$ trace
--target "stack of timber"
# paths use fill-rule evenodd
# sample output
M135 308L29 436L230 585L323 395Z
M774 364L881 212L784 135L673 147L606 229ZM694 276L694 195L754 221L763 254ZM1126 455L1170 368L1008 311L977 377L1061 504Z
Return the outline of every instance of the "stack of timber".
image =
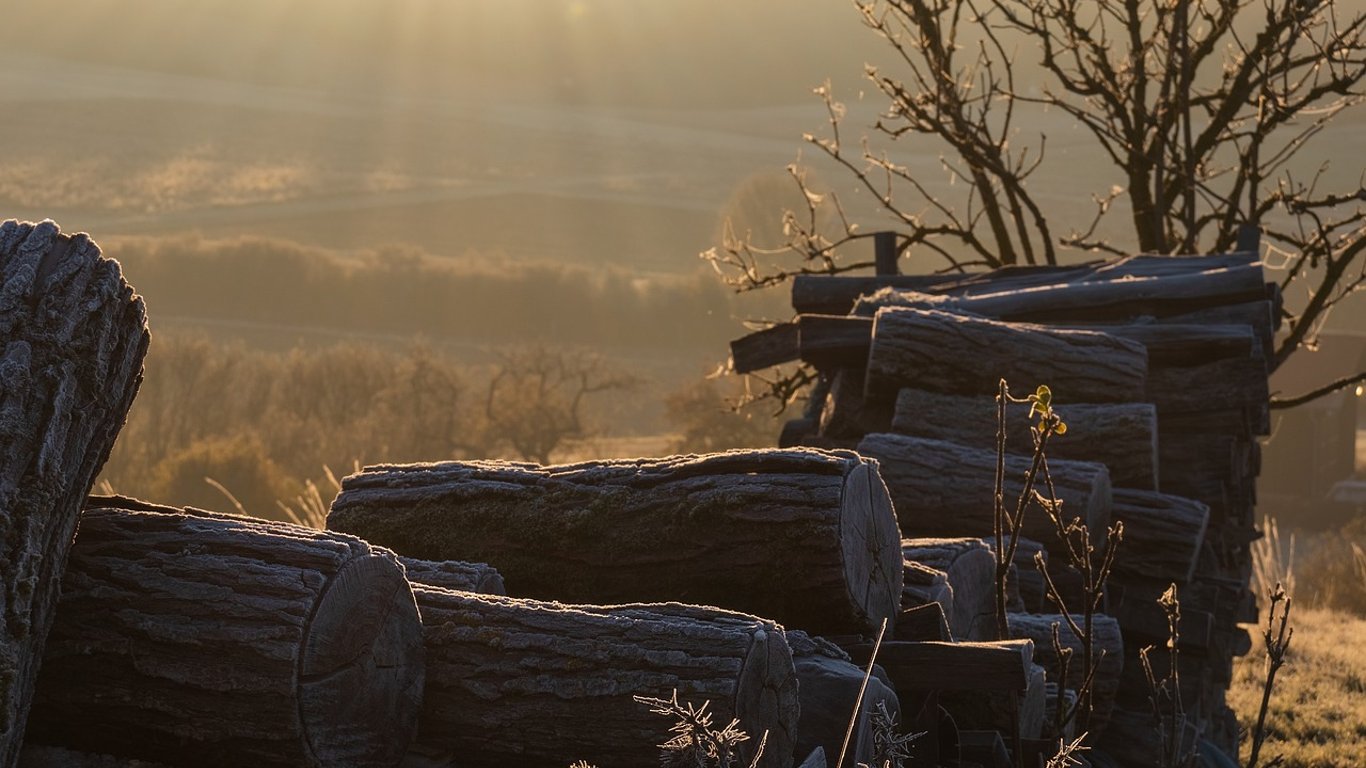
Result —
M118 263L102 256L99 248L85 235L65 236L51 220L36 224L9 220L0 225L0 766L11 767L17 762L44 646L53 623L61 581L83 501L110 452L142 379L142 363L149 341L144 304L124 279Z
M1181 603L1182 697L1191 726L1221 750L1235 752L1238 728L1224 700L1234 656L1247 652L1248 639L1237 623L1256 619L1256 602L1248 589L1254 528L1254 485L1261 458L1257 438L1269 429L1267 366L1279 320L1277 285L1266 282L1255 246L1245 251L1209 256L1133 256L1062 267L1017 267L958 275L898 275L892 270L870 276L798 276L791 287L795 319L732 342L732 365L740 374L795 361L811 366L817 376L805 412L784 426L779 445L854 449L879 461L905 536L993 536L992 505L997 438L997 382L1004 377L1017 397L1048 384L1068 432L1049 441L1049 461L1066 518L1086 522L1097 545L1110 522L1123 523L1124 535L1104 608L1118 624L1123 660L1110 720L1130 724L1149 706L1137 654L1148 644L1163 648L1169 627L1158 601L1173 583ZM1007 499L1013 499L1033 450L1026 405L1011 405L1006 411ZM1036 543L1063 595L1081 576L1069 570L1054 528L1035 507L1022 533ZM1010 580L1013 609L1049 614L1060 610L1045 597L1031 557L1017 554ZM907 593L952 617L952 594L931 569L907 562ZM1126 729L1118 729L1106 746L1123 756ZM1144 763L1140 744L1125 760Z

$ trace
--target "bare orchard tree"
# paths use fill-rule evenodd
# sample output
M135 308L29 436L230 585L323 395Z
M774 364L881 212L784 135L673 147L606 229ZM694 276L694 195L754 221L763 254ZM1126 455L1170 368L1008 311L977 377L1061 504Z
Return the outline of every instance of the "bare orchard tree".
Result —
M591 436L592 432L586 413L587 400L592 396L631 388L637 385L636 377L615 370L601 356L576 350L534 346L503 353L488 383L485 410L490 445L504 444L524 460L548 464L554 452L569 442Z
M1107 253L1209 253L1235 250L1244 223L1262 227L1268 248L1287 257L1282 288L1298 285L1310 298L1296 314L1286 310L1289 331L1275 353L1274 367L1312 338L1329 311L1366 283L1366 193L1360 176L1344 188L1326 189L1326 156L1317 172L1300 173L1312 146L1361 167L1359 156L1343 147L1320 147L1324 127L1361 102L1366 60L1361 13L1351 16L1334 0L855 0L854 7L891 56L892 68L867 67L866 75L886 105L870 133L854 145L844 132L845 109L827 85L816 90L829 112L829 132L804 137L817 153L848 173L856 188L870 194L900 232L899 249L938 254L946 271L1019 264L1055 264L1062 249ZM739 291L779 284L795 274L830 274L872 265L844 258L842 249L872 233L859 230L836 195L810 191L800 166L789 168L807 201L803 210L787 212L786 260L734 237L705 255ZM1069 114L1113 165L1122 184L1094 192L1094 216L1066 222L1027 183L1045 160L1045 134L1030 143L1018 128L1023 113L1044 108ZM961 195L949 200L885 149L912 140L939 148L943 168ZM1098 235L1127 208L1126 238L1112 241ZM835 211L844 231L825 234L815 225L823 209Z

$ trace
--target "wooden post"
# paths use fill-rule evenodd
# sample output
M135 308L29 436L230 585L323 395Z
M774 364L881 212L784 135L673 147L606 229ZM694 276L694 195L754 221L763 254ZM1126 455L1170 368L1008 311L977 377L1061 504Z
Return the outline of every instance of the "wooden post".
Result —
M123 279L118 262L102 257L99 249L86 235L64 236L54 222L22 223L11 220L0 224L0 768L16 765L44 645L53 621L61 581L81 507L110 451L140 383L148 339L144 302Z
M899 274L898 263L898 257L897 236L895 232L889 231L882 231L874 234L875 254L875 275L880 276L893 276Z

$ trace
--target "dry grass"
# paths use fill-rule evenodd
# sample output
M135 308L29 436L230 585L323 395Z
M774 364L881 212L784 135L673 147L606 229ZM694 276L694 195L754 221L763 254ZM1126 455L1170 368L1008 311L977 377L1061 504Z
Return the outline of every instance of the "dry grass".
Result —
M1264 760L1282 756L1284 768L1349 768L1366 762L1366 619L1342 612L1296 605L1291 617L1296 630L1286 666L1278 674L1267 720L1268 740L1262 751ZM1265 670L1265 651L1259 626L1248 628L1256 638L1253 652L1236 662L1233 685L1229 693L1229 703L1245 728L1255 721Z

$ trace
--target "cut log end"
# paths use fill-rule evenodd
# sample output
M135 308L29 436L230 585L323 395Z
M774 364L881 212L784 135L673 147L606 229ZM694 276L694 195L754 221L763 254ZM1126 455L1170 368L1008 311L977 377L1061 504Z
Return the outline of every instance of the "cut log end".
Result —
M845 481L840 519L840 539L843 549L842 558L846 575L845 583L850 589L849 597L857 615L866 618L862 623L875 633L884 621L894 622L900 606L903 577L900 532L887 488L876 470L876 465L865 461L848 474Z
M792 654L781 632L755 631L736 686L734 711L741 722L764 727L763 732L749 734L752 738L741 746L745 764L752 762L759 743L764 743L765 765L775 765L782 762L771 760L772 756L791 755L797 744L796 726L799 710L797 679L793 672Z
M402 572L391 558L376 555L353 560L334 576L318 604L302 642L300 665L300 715L313 759L319 765L387 766L397 764L415 735L420 710L424 676L422 632L414 596Z

